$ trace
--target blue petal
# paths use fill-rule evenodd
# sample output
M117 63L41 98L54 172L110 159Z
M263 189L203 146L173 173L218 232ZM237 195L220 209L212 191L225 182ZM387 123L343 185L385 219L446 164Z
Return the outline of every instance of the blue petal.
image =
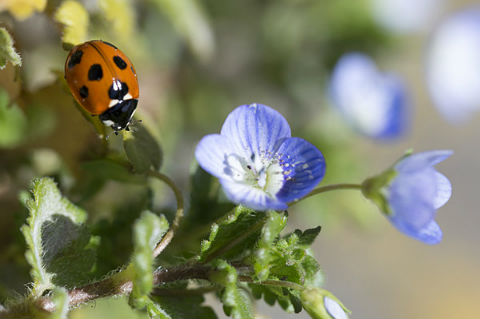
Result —
M269 154L273 152L276 147L277 140L291 136L290 128L285 118L277 111L267 106L260 104L241 105L230 113L224 123L220 134L229 138L239 154L243 154L243 157L250 158L252 154Z
M220 179L220 182L227 197L233 202L237 204L241 204L252 209L260 211L273 210L284 210L288 208L287 204L284 202L275 198L268 196L263 190L247 185L233 181L229 179Z
M286 138L275 153L279 156L284 170L284 174L287 178L284 185L277 194L277 198L285 202L290 202L301 198L309 193L322 179L325 173L326 166L324 158L321 152L314 146L302 138Z
M409 108L409 101L405 87L401 81L395 77L391 76L387 76L384 82L385 90L390 94L391 98L386 116L384 128L375 135L373 137L380 139L391 140L399 137L403 135L408 131L410 115Z
M396 138L403 134L407 126L408 118L407 98L405 88L399 79L392 75L380 73L372 59L365 55L358 53L351 53L343 56L338 62L333 73L330 85L330 93L334 104L350 124L362 134L378 139L389 139Z
M401 174L396 177L390 186L389 191L388 202L392 213L389 217L392 223L403 232L410 233L416 233L433 219L436 210L433 203L437 191L436 184L436 171L430 168L415 174Z
M438 244L442 239L442 232L440 228L436 222L432 220L431 222L424 227L416 234L413 237L427 244L433 245L434 244Z
M203 137L197 146L195 152L195 156L200 166L206 171L218 178L228 178L229 176L225 170L225 160L227 156L233 153L233 148L229 140L225 137L218 134L213 134Z
M450 198L451 197L452 189L450 181L442 174L438 172L436 172L436 183L437 193L433 201L433 206L434 204L435 209L437 209L443 206Z
M394 166L396 170L401 173L407 173L416 171L424 169L435 165L444 160L453 154L453 151L449 150L435 150L433 151L428 151L411 155L403 159Z

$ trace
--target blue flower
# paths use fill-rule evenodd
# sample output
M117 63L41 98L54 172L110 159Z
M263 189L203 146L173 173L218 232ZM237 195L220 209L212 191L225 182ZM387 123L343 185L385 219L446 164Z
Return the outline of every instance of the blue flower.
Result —
M449 122L461 122L469 119L471 114L480 109L480 63L480 6L456 13L444 21L436 31L431 41L427 55L427 84L434 104Z
M380 73L372 59L365 55L358 53L350 53L341 57L334 69L330 83L330 93L333 104L338 108L345 119L359 132L374 139L387 140L399 137L406 131L408 119L408 104L405 88L398 78L390 74Z
M366 180L363 185L363 193L377 204L397 229L409 236L428 244L438 244L442 238L442 232L435 220L436 211L448 201L451 195L451 185L448 179L436 170L433 166L449 157L453 151L441 150L420 153L408 156L399 161L393 168L376 177Z
M220 134L213 134L205 136L199 143L195 152L196 159L202 168L219 179L224 191L230 200L256 210L283 210L288 207L287 203L297 200L309 193L323 178L325 171L325 164L324 157L318 149L306 141L300 138L291 137L290 127L284 117L278 112L267 106L259 104L241 105L230 113L224 123Z

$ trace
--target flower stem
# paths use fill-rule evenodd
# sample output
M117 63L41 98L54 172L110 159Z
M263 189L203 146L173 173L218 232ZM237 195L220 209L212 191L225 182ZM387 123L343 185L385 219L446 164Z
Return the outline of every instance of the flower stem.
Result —
M317 188L313 190L308 194L299 200L296 201L289 204L289 207L309 197L322 193L335 190L350 189L354 189L361 190L363 185L359 184L355 184L343 183L341 184L336 184L328 185Z
M278 280L266 280L258 282L255 282L251 277L247 276L238 276L238 280L242 282L244 282L261 285L266 285L280 287L288 288L297 290L301 291L304 290L304 287L296 283L288 281Z
M147 172L148 176L156 178L162 181L169 186L174 193L176 199L177 207L176 213L172 225L168 231L158 243L155 248L153 252L154 258L158 256L169 244L173 238L175 233L179 226L184 212L184 206L183 197L181 192L172 180L167 176L157 171L151 170Z

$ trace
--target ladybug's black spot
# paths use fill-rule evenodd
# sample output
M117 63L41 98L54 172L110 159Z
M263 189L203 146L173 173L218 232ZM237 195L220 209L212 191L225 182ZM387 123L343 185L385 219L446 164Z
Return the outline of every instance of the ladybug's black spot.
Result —
M115 80L111 86L110 86L108 94L109 94L110 99L115 100L113 99L122 100L124 96L128 93L128 87L126 83Z
M114 62L118 68L122 70L126 68L127 66L126 62L120 57L118 56L114 56L113 59Z
M103 73L102 68L100 64L93 64L90 68L88 72L88 80L93 81L98 81L102 79L103 75Z
M88 96L88 88L86 86L82 86L79 90L79 93L82 98L87 98Z
M105 41L102 40L102 42L114 48L114 49L118 49L116 46L109 42Z
M73 67L81 62L82 54L83 56L83 51L81 50L76 50L71 56L68 63L68 68L73 68Z

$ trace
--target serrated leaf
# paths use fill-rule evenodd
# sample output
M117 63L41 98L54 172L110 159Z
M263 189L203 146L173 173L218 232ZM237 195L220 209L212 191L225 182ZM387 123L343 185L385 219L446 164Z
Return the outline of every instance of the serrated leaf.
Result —
M295 230L295 233L298 237L298 241L297 245L300 247L306 248L310 247L320 232L321 230L321 226L316 227L311 229L308 229L302 232L301 230Z
M212 225L210 234L208 239L201 242L201 251L198 257L199 261L205 261L215 258L213 257L233 258L253 248L257 240L267 216L264 212L257 212L242 206L237 206L234 210L220 221Z
M205 61L211 57L215 46L213 33L206 17L198 1L194 0L150 0L156 5L158 9L166 15L180 34L186 41L192 51L200 60Z
M128 270L133 272L133 288L130 297L130 304L137 309L141 309L145 307L147 302L148 297L153 287L153 249L157 243L167 231L169 226L167 220L163 215L160 217L148 211L144 211L139 219L135 222L134 229L134 249L131 267L132 268Z
M247 293L242 289L238 287L238 275L236 269L223 260L217 260L214 264L216 270L210 275L210 279L214 282L223 286L224 288L220 293L220 298L223 304L224 310L227 315L239 319L254 318L251 301Z
M126 131L123 132L123 146L128 159L136 171L140 173L147 172L152 166L155 170L159 170L161 166L163 157L161 148L154 137L153 137L143 125L138 124L133 131L128 132Z
M22 64L21 57L16 51L13 45L13 41L9 33L4 27L0 27L0 69L4 69L7 63L9 62L16 66L21 66Z
M74 205L61 195L53 180L49 178L40 178L34 180L32 184L33 199L27 200L27 207L30 213L26 223L21 229L27 244L26 258L32 268L31 274L34 281L32 289L33 295L39 296L47 289L52 289L55 285L71 287L83 283L89 279L89 275L95 262L95 244L99 240L89 236L89 232L84 226L87 216L86 212Z
M151 299L155 301L155 312L161 314L156 317L150 315L150 310L147 310L151 319L152 318L185 319L195 318L202 319L213 319L217 317L212 308L206 306L202 306L205 298L201 295L181 295L177 296L173 295L174 296L156 296Z
M26 136L27 132L27 122L26 118L24 114L15 104L9 105L9 98L7 92L0 88L0 148L11 148L17 146L23 142Z
M280 287L268 286L255 283L248 284L252 291L253 296L257 299L261 299L263 297L266 303L272 306L277 302L286 312L293 313L297 313L302 310L302 306L300 301L293 291L291 291L288 289Z
M71 0L65 0L60 6L55 13L54 17L57 22L63 25L63 30L62 41L66 48L85 42L87 40L88 36L89 15L85 8L79 2Z

